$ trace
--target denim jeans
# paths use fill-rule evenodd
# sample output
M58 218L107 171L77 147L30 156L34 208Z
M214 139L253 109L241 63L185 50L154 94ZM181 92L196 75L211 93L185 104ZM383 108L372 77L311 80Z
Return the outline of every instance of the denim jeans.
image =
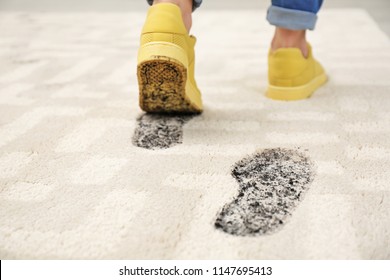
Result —
M313 30L315 26L317 19L317 13L321 7L323 0L272 0L272 4L267 13L267 19L270 24L280 27L292 30L302 30L306 29Z
M317 13L321 7L323 0L271 0L272 4L269 8L267 12L267 19L270 24L276 26L292 30L307 30L305 29L313 30L315 26L317 19ZM193 10L201 6L202 0L193 0ZM153 0L146 0L151 5L153 2Z

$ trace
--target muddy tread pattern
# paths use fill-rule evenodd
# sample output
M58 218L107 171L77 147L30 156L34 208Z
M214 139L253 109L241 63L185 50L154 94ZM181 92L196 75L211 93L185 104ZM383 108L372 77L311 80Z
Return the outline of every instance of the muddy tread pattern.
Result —
M196 115L162 114L151 114L147 113L140 116L137 120L137 126L134 132L132 140L133 145L142 148L151 150L166 149L182 143L183 139L183 126Z
M187 79L187 69L180 63L168 58L156 57L156 59L146 61L138 65L137 71L139 86L139 99L141 109L147 112L156 113L200 113L200 111L187 100L185 96L185 87Z
M281 229L288 219L303 197L313 179L314 175L313 166L309 158L299 151L279 148L268 149L243 159L235 164L232 171L232 175L240 185L239 194L233 201L225 205L216 220L215 227L229 234L240 236L255 236L269 234L273 233Z

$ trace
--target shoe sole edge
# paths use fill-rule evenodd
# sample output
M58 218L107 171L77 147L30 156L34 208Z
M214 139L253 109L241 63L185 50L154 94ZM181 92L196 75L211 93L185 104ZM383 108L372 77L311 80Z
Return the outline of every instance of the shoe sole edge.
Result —
M318 76L314 79L308 83L302 86L294 87L281 87L270 85L268 87L266 94L267 97L275 100L292 101L296 100L300 100L308 98L320 87L327 82L328 78L326 74L322 72L322 74Z

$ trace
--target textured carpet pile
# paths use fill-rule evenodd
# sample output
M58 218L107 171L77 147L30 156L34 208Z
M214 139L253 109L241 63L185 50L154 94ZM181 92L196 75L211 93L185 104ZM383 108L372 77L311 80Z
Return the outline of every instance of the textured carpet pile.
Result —
M0 259L36 259L62 258L81 259L360 259L390 259L390 41L365 11L351 10L322 10L316 31L309 34L315 54L327 70L331 80L310 99L297 102L277 102L265 98L268 46L273 29L265 22L265 11L200 11L194 14L194 33L197 37L197 80L203 94L205 112L199 116L173 117L144 115L138 107L137 84L135 72L139 32L144 20L144 13L1 13L0 22Z

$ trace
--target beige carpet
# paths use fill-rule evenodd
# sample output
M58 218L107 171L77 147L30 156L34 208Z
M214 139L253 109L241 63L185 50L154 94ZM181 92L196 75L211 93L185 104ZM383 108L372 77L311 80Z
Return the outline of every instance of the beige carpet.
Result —
M317 58L322 61L330 76L330 81L309 100L290 103L271 101L263 96L266 85L266 55L272 29L264 20L265 11L196 12L193 32L198 36L197 55L197 79L204 96L205 112L201 116L187 119L160 119L142 114L138 107L135 67L139 32L145 16L141 13L95 13L77 14L1 13L0 18L0 259L7 259L69 259L372 259L390 259L390 43L367 13L361 10L323 10L316 31L309 34ZM233 167L248 155L261 154L268 148L297 152L308 160L306 172L312 172L301 189L306 194L290 205L286 218L276 231L246 236L223 232L214 225L222 209L238 195L242 181L231 175ZM144 135L147 131L158 134L158 139Z

